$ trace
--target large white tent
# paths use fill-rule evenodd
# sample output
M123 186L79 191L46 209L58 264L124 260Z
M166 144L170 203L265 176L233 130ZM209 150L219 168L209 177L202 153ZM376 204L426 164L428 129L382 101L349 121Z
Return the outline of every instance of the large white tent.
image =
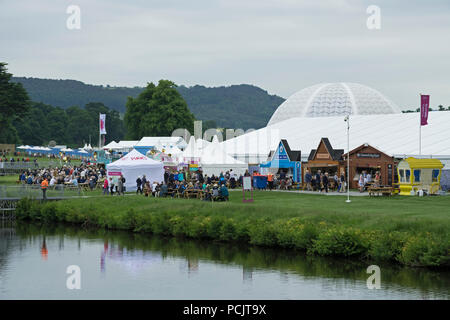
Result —
M367 115L351 115L350 120L350 150L367 143L389 155L401 158L409 156L444 159L450 159L450 111L429 111L428 125L421 127L422 150L419 156L419 113L410 113ZM334 148L347 150L347 125L343 116L333 117L319 117L313 118L297 117L282 121L223 142L221 144L226 153L237 159L250 163L260 163L266 161L270 151L275 149L281 139L286 139L292 149L302 150L302 160L306 161L311 150L316 148L322 137L327 137Z
M136 190L136 179L140 176L146 175L147 180L151 182L160 182L164 180L164 170L163 163L149 158L142 154L134 149L123 157L118 160L106 165L108 179L112 176L114 180L121 174L126 178L125 186L128 191Z
M214 137L213 142L209 146L202 150L200 161L200 166L204 174L211 176L212 174L216 175L220 175L221 172L225 173L227 171L231 170L238 175L244 174L248 166L246 163L235 159L227 154L222 148L217 139L217 137Z

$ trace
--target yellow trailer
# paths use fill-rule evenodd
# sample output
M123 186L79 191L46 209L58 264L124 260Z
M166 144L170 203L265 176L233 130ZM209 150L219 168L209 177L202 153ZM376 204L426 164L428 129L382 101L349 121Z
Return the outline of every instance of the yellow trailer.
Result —
M411 157L400 161L397 168L400 191L400 195L416 195L420 189L429 194L435 194L439 191L440 185L440 181L443 165L441 161L437 159L419 159Z

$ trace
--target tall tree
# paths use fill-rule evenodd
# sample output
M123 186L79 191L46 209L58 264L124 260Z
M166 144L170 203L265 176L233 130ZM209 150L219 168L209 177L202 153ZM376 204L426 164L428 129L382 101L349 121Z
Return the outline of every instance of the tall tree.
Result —
M176 85L172 81L166 80L160 80L156 87L153 83L149 83L144 91L136 98L129 97L126 106L126 111L124 120L127 131L127 138L135 140L142 138L144 136L170 136L175 129L182 128L193 132L194 115L190 112L185 101L176 89Z
M29 109L29 98L27 93L21 84L12 82L10 82L12 76L13 75L7 72L6 63L0 61L0 143L17 143L20 141L16 130L12 125L12 120L16 117L20 117L26 115Z

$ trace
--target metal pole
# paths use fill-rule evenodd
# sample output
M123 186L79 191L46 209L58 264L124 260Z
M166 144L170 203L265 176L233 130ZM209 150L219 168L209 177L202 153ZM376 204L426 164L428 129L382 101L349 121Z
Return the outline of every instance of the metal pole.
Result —
M349 188L350 190L349 175L349 169L350 165L349 154L349 139L350 117L348 114L347 119L347 198L346 202L349 203L351 202L350 198Z

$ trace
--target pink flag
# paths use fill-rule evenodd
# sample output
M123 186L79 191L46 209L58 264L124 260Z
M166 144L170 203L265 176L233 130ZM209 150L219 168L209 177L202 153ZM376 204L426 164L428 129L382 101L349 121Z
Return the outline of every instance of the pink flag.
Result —
M421 116L421 126L424 126L428 124L427 121L428 117L429 105L429 95L421 95L421 110L420 108Z

